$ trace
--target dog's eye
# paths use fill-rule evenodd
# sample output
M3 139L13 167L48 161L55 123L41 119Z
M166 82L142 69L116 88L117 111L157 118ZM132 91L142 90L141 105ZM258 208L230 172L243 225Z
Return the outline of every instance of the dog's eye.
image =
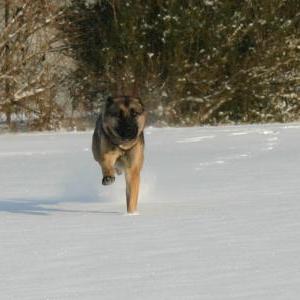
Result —
M132 110L131 111L130 113L132 117L136 117L138 115L136 111Z
M134 110L130 110L132 111L130 112L132 117L135 117L139 115L140 114L136 111Z

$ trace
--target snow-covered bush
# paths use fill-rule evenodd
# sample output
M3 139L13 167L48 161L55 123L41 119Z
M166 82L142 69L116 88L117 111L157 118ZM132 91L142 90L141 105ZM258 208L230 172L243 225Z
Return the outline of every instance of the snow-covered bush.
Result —
M300 4L299 0L283 1L263 1L259 2L226 0L193 1L112 1L104 0L32 1L26 0L14 10L16 17L11 17L9 23L0 25L5 29L0 32L0 101L0 110L8 116L11 111L37 115L40 124L50 124L64 116L92 115L101 109L101 101L111 94L138 94L143 98L148 108L150 123L183 125L249 122L283 122L299 119L300 101L300 38ZM68 96L71 103L66 111L65 101L59 101L63 89ZM62 62L68 58L68 67Z

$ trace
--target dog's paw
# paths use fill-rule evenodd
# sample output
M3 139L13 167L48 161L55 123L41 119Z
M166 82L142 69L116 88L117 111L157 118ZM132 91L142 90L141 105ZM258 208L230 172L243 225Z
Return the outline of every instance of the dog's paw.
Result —
M115 179L115 177L113 176L104 176L102 180L102 184L105 185L110 185L110 184L114 183Z

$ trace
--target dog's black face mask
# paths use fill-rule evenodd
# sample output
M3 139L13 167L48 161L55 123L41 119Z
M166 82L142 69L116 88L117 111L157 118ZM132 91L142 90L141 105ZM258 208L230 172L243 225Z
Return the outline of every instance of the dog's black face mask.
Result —
M103 127L105 131L110 137L110 139L113 143L118 144L131 142L138 138L139 135L142 131L145 125L145 114L143 105L139 98L137 98L126 96L119 96L121 97L109 98L107 99L105 108L103 116Z
M138 131L138 126L136 121L135 118L131 117L126 117L128 118L122 117L119 120L116 130L116 131L121 138L125 140L133 140L137 137Z

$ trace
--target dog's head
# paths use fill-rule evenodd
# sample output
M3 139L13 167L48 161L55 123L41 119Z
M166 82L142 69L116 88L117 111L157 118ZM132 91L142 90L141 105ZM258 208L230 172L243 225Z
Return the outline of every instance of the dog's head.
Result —
M120 142L127 141L132 141L136 139L144 129L146 119L146 115L145 111L144 106L140 98L136 97L126 96L120 96L116 97L109 97L106 101L102 116L103 120L103 125L106 132L114 139Z

